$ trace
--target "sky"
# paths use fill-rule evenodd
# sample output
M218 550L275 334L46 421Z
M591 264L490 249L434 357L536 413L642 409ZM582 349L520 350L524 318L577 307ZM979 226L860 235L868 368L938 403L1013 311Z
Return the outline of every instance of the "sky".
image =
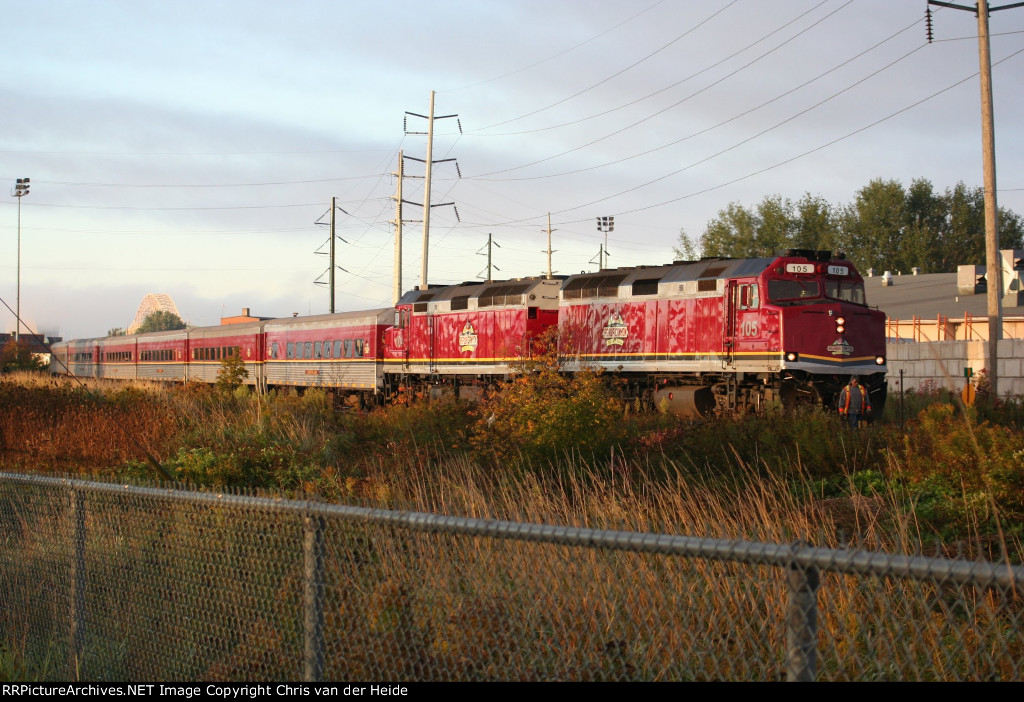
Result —
M808 193L845 206L872 180L929 180L936 189L983 186L977 20L972 12L933 8L934 42L926 41L925 0L513 0L501 2L320 1L0 0L5 67L0 73L0 178L9 184L0 204L0 300L16 308L19 198L12 197L16 178L31 177L31 192L20 200L20 308L31 329L67 339L93 337L129 325L146 293L169 293L190 325L214 325L246 308L265 317L328 312L328 252L330 199L336 198L336 311L383 308L392 304L398 155L403 153L403 290L421 285L427 119L434 94L428 282L446 284L486 277L488 236L495 280L547 273L549 216L555 274L595 271L606 236L609 267L670 263L682 229L694 240L730 202L752 207L770 195L796 201ZM1024 215L1024 7L991 13L998 204ZM0 305L4 331L14 331L14 315ZM614 216L614 231L598 231L597 217Z

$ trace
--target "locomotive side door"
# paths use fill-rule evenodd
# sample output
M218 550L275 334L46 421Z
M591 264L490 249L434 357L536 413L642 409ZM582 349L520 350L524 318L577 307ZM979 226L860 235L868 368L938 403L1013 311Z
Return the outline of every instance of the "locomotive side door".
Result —
M429 313L426 317L427 326L428 348L428 370L432 373L436 372L436 330L435 315Z
M746 366L746 370L752 370L751 365L759 363L757 358L768 350L766 340L766 329L761 317L760 292L757 281L737 281L733 304L733 353L739 360L741 366Z
M736 316L738 305L739 286L736 280L729 280L724 291L723 304L725 317L723 327L723 366L734 366L737 322Z

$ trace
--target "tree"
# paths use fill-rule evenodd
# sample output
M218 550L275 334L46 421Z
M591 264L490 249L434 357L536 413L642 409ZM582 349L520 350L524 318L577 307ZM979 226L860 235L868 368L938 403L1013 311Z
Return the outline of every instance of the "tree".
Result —
M755 214L738 203L734 202L719 212L717 217L709 222L700 239L700 245L704 255L739 258L758 255L756 240L758 221Z
M940 195L928 179L917 178L905 189L898 180L875 179L856 193L854 202L835 207L822 198L808 193L794 204L778 195L768 196L752 209L734 201L710 221L696 244L680 231L680 247L673 249L676 255L685 258L699 246L705 256L742 257L769 256L788 248L844 252L863 272L872 267L879 271L908 271L915 266L928 273L955 271L961 264L979 264L985 261L984 193L982 188L968 188L962 182ZM1024 218L1009 210L999 209L999 241L1001 249L1024 248Z
M136 333L142 333L183 329L187 326L177 314L161 310L158 310L148 314L136 331Z
M0 372L6 372L14 370L31 370L36 371L45 369L45 365L36 355L32 353L30 345L24 341L15 342L12 338L0 351Z
M793 237L793 232L795 228L792 203L778 195L765 197L757 207L757 229L755 237L757 255L769 257L790 247Z
M107 333L107 337L123 336L126 335L126 331L120 327L116 327L111 329Z
M845 252L850 249L839 225L839 219L834 207L823 198L806 193L795 205L795 219L792 230L791 248L815 250L825 250L835 252Z
M699 259L699 253L696 244L686 233L684 228L680 228L679 237L679 247L673 247L674 260L683 261L694 261Z
M845 209L843 217L844 229L848 232L851 245L851 257L863 271L868 268L897 271L909 269L900 256L901 240L906 226L905 205L906 196L903 187L898 181L875 179L857 193L854 202Z
M228 394L232 393L241 386L249 374L245 366L245 363L238 352L236 352L221 359L216 386L222 391Z

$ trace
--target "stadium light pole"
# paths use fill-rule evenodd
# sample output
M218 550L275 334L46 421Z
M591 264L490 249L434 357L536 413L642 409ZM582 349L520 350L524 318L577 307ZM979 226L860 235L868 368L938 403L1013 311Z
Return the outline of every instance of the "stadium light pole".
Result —
M12 195L18 199L17 247L17 273L16 316L15 343L19 343L21 322L20 309L20 252L21 230L21 200L25 195L29 194L30 186L30 178L17 178L17 180Z

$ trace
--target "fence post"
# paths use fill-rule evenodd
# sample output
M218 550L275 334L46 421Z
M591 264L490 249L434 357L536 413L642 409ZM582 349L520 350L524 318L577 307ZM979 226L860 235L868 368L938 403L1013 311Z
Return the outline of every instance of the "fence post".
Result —
M85 617L85 596L86 578L85 555L85 498L81 491L71 488L70 495L71 559L70 564L70 627L68 659L69 672L73 680L81 679L80 663L84 637Z
M304 518L304 542L303 547L304 569L304 682L319 682L323 680L324 666L324 541L325 521L323 517L306 514Z
M812 566L805 568L792 561L787 568L788 596L786 619L787 623L787 682L811 682L816 680L817 612L817 592L820 582L818 569Z

